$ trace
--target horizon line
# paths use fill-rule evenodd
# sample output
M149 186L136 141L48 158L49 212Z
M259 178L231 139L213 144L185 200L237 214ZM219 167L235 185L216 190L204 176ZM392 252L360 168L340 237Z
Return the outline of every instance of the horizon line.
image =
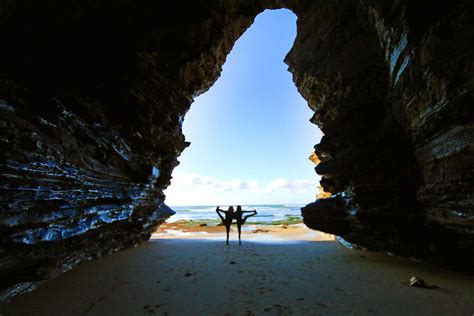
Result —
M171 205L164 202L168 207L181 207L200 206L212 207L217 206L224 206L222 207L237 205L259 206L274 205L280 205L284 206L286 205L290 206L305 205L312 203L313 202L301 203L279 203L271 204L273 203L255 204L250 203L230 204L200 204L190 205L192 204L186 205Z

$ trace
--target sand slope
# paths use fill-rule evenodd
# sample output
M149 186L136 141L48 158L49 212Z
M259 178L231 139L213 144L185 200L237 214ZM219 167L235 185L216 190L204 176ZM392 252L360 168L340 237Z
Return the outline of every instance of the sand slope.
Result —
M248 241L239 247L234 240L230 246L226 246L223 241L180 239L156 239L136 247L99 260L85 264L51 281L33 293L22 297L0 308L1 315L228 315L447 315L472 315L474 311L474 277L449 272L423 264L379 254L347 249L332 241L310 242L306 241L262 243ZM430 290L409 287L401 283L415 275L440 288Z

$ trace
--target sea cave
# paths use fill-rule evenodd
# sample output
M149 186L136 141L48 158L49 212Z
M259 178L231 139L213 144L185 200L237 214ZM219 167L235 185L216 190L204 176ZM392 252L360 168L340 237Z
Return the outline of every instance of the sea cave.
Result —
M297 36L285 60L296 87L314 113L311 120L325 135L314 148L321 187L331 196L310 201L300 210L306 227L334 235L364 252L391 253L408 265L417 264L472 281L474 242L473 156L474 119L472 70L474 5L469 1L322 1L296 0L214 1L208 0L185 3L181 1L8 1L0 4L0 31L2 42L0 61L1 196L0 229L0 301L6 316L15 300L47 288L49 283L71 272L116 256L125 257L140 247L146 247L151 234L175 212L167 206L164 192L171 183L173 170L178 164L178 157L189 145L182 132L182 122L194 99L209 89L219 77L225 61L235 42L252 24L256 16L267 9L290 9L297 17ZM302 246L288 255L293 265L303 261L309 268L314 263L307 258L315 252ZM352 309L328 311L326 304L298 296L294 299L322 309L321 314L345 314ZM292 314L287 307L275 304L256 313L275 312L279 315ZM176 243L165 241L162 252L171 255ZM239 301L239 314L249 311L248 306ZM273 258L268 246L262 247L262 255ZM154 314L151 304L140 312ZM159 258L161 252L155 249L151 253ZM317 310L307 309L307 314L318 314ZM467 310L473 303L462 301ZM464 292L473 294L472 284ZM213 313L199 308L200 314ZM454 312L448 308L439 314Z

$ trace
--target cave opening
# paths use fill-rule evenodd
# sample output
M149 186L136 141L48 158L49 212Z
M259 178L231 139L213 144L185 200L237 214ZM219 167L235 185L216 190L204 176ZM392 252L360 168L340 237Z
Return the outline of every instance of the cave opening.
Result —
M236 42L226 60L219 78L209 90L195 99L183 122L183 133L191 145L179 157L180 165L174 169L171 185L165 193L167 204L178 213L159 228L159 233L185 234L195 232L212 232L224 228L216 226L220 221L215 212L216 206L226 209L230 206L242 205L245 210L256 209L258 214L247 221L249 228L243 231L265 232L281 226L302 229L306 235L311 233L302 223L300 208L314 199L318 189L319 176L314 172L314 163L308 158L312 153L314 144L318 143L322 135L318 127L308 121L313 113L298 91L284 61L296 38L296 15L288 9L264 10L257 16L252 24ZM265 237L260 234L256 234L257 239Z
M154 314L203 315L276 313L304 315L354 313L471 314L474 278L409 260L371 251L378 250L472 273L474 243L472 189L473 141L472 72L472 26L474 8L468 0L430 7L402 1L203 1L186 3L165 1L81 1L56 3L12 0L0 6L2 53L0 57L0 195L0 314L97 314ZM215 240L152 240L157 227L174 213L167 203L179 212L174 219L186 213L175 204L211 204L209 211L215 221L214 206L242 204L247 211L257 203L304 203L315 198L317 179L307 158L318 139L306 131L295 136L288 128L300 127L310 116L296 117L298 106L281 95L284 88L294 87L281 59L285 58L294 82L314 113L310 120L325 132L313 155L321 185L333 195L301 208L305 226L340 236L357 247L350 251L333 242L293 242L247 243L250 234L260 238L265 232L256 230L243 238L244 246L225 247L222 236ZM236 41L264 9L290 8L298 17L298 34L288 55L291 39L277 59L287 84L271 83L280 75L264 67L277 49L268 46L263 57L247 67L239 62L235 68L254 93L237 103L244 89L232 81L227 92L199 122L206 133L194 138L185 125L185 133L193 145L181 156L182 164L170 178L187 143L181 125L194 97L209 89L220 75L225 59L235 44L221 77L209 94L224 83L231 59L242 41L261 23L272 32L257 38L256 45L283 40L295 21L290 11L265 11L236 45ZM188 154L190 191L176 191L175 198L189 198L190 202L173 202L173 192ZM195 102L184 124L190 123L194 111L204 115L209 95L204 95ZM290 14L290 28L282 29L286 23L261 22L267 15ZM198 141L209 141L218 136L227 147L200 147ZM304 176L285 176L294 166L303 167ZM292 189L307 186L309 196L302 199ZM271 87L263 102L256 100L267 84ZM280 159L289 155L302 162L283 163ZM254 199L235 193L254 190ZM263 180L259 172L271 170L271 177ZM255 69L263 67L266 77L257 76ZM202 208L186 211L202 215ZM280 200L264 199L274 193ZM163 192L171 184L167 201ZM408 285L434 290L410 289ZM304 136L312 140L303 146ZM12 306L2 304L13 298ZM247 136L240 141L233 135ZM249 48L243 52L255 56Z

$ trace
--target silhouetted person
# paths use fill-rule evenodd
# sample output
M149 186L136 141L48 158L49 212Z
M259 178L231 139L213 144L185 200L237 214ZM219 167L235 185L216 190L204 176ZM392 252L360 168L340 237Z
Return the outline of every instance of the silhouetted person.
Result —
M236 212L234 214L234 218L236 219L237 223L238 233L239 241L239 245L241 245L241 227L249 217L253 216L257 214L256 210L250 211L242 211L242 209L240 205L238 205L237 208ZM246 213L250 213L250 214L243 217L241 216Z
M226 232L227 236L226 244L229 245L229 236L230 228L234 218L234 210L232 206L230 206L227 211L222 210L218 207L217 206L216 211L218 215L221 219L222 223L224 224L226 228ZM221 212L225 214L225 218L221 213Z

